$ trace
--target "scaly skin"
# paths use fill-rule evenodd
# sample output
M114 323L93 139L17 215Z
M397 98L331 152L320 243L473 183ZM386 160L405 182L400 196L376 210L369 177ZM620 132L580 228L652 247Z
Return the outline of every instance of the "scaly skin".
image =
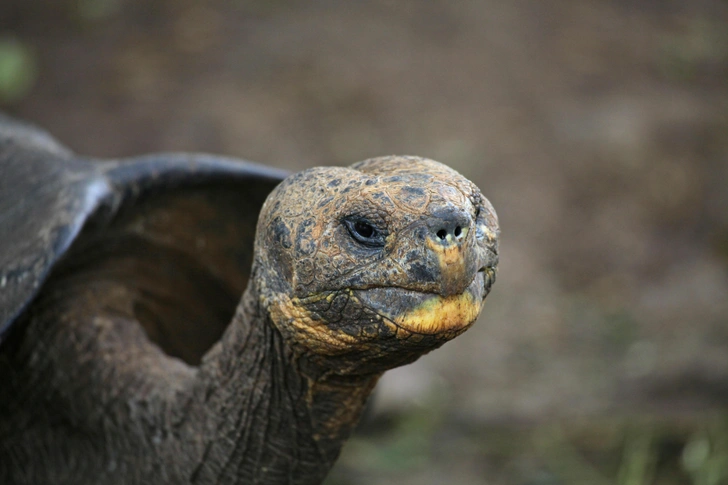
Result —
M86 263L59 269L26 315L28 322L0 350L0 393L0 483L170 483L317 484L322 481L356 423L370 391L385 370L411 362L466 330L476 319L495 276L499 225L492 207L473 184L442 164L414 157L387 157L360 162L349 168L315 168L288 178L269 197L259 217L251 281L227 330L196 367L169 357L152 341L137 320L138 304L148 297L140 288L175 288L186 267L195 275L193 263L178 262L180 268L172 276L130 269L111 248ZM152 246L134 259L141 269L159 257Z

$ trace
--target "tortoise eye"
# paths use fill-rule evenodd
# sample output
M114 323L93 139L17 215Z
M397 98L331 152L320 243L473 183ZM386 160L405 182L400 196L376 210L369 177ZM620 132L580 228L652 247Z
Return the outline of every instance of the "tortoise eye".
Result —
M353 228L356 234L361 237L368 239L372 237L375 233L375 229L369 224L361 221L354 222Z
M367 220L358 217L356 218L346 218L344 222L349 232L353 239L362 244L371 247L384 247L384 236L376 227Z

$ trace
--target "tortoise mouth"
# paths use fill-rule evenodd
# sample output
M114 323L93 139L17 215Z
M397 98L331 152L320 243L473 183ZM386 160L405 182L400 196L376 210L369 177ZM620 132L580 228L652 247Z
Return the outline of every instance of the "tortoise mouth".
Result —
M472 325L479 315L486 297L495 279L495 268L485 267L476 273L468 287L460 294L445 296L397 287L380 287L354 291L356 298L364 305L398 327L408 332L427 335L456 334L460 333Z

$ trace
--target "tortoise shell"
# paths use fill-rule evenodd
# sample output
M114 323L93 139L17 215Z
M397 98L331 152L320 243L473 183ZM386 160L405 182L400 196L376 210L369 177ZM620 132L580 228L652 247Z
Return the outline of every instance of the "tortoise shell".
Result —
M256 221L265 198L286 175L285 171L233 158L199 154L162 153L132 158L101 160L78 156L40 129L0 115L0 344L5 340L11 329L22 326L22 316L56 266L66 258L71 248L76 247L83 258L84 242L103 237L116 246L128 244L127 252L143 253L145 245L154 245L175 254L177 258L188 258L200 262L225 296L222 306L231 313L220 317L222 331L246 285L250 270Z

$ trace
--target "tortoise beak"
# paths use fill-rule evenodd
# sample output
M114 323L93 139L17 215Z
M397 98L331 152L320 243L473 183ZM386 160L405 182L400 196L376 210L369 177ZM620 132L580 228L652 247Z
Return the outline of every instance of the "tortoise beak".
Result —
M457 335L469 327L474 323L483 307L483 301L495 279L495 267L485 267L476 273L470 284L460 294L446 295L416 291L397 287L374 288L356 291L356 297L361 303L398 327L412 333L427 335Z

